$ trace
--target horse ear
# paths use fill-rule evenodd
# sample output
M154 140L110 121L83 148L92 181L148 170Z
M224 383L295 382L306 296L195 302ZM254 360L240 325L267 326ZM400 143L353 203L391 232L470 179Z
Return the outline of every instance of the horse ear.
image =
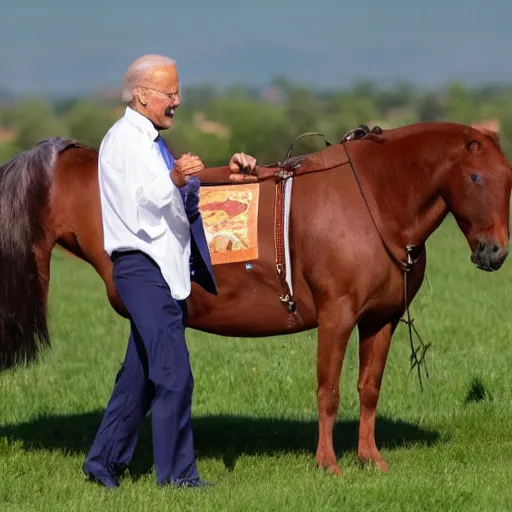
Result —
M466 144L466 146L467 150L473 153L477 152L480 148L480 142L476 140L472 140Z

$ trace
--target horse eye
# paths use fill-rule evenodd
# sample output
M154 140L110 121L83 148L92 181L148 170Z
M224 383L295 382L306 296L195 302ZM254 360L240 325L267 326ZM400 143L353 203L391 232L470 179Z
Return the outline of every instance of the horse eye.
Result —
M477 184L481 182L481 175L477 174L471 174L471 176L470 178L473 183Z

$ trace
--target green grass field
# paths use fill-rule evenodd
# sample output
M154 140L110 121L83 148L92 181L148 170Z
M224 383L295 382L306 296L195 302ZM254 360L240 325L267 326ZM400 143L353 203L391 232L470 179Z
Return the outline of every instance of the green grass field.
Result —
M409 373L409 349L405 325L399 326L392 345L378 409L377 442L391 469L385 476L371 467L360 469L356 456L358 417L356 336L351 341L342 374L341 405L334 437L344 476L337 478L316 469L314 459L317 437L315 379L316 333L261 339L226 339L188 330L188 338L196 385L193 411L200 476L217 485L207 490L180 490L156 487L153 465L149 417L144 425L133 463L120 488L112 492L86 482L80 468L98 425L126 347L128 324L109 308L100 278L85 264L55 251L52 266L50 309L53 347L35 367L0 374L0 511L107 511L208 510L222 511L345 510L512 510L512 387L512 325L510 313L512 262L508 260L500 273L483 273L472 266L464 238L450 218L429 242L428 282L422 289L411 309L423 337L434 344L428 356L430 377L421 393L415 373Z

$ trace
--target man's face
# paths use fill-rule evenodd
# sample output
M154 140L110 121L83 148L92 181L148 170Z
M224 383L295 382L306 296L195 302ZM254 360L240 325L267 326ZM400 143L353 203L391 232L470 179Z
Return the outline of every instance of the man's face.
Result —
M157 129L168 129L172 124L172 119L176 109L180 104L178 72L175 65L168 65L154 69L136 89L135 93L136 95L137 109L153 122Z

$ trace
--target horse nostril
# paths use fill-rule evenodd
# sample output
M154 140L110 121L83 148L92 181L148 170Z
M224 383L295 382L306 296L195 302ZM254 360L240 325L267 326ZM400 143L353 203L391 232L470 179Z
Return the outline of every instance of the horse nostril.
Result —
M480 269L490 271L496 271L501 267L508 255L508 250L495 243L489 243L485 244L478 240L476 249L471 258L472 262Z
M493 254L497 254L501 251L501 247L499 245L493 244L487 244L480 242L478 242L477 246L477 250L479 253L486 252Z

